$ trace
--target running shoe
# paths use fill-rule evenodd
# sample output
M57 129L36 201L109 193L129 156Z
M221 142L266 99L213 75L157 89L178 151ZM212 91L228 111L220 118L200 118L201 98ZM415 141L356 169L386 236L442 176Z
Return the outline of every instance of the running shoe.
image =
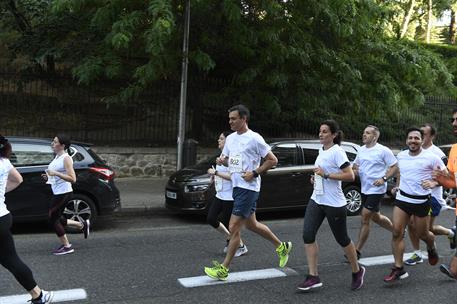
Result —
M235 257L239 257L247 253L248 251L247 246L244 244L238 248L235 254Z
M457 277L453 275L450 269L445 264L441 264L440 267L440 271L444 274L451 278L452 279L457 280Z
M305 279L302 283L297 286L297 289L304 291L307 291L311 289L322 287L323 285L319 277L320 276L307 275Z
M33 300L33 299L29 301L32 304L41 304L52 303L53 297L54 297L54 293L51 291L46 291L42 290L42 292L40 298Z
M55 249L52 253L55 255L62 255L69 254L74 252L74 248L73 250L71 243L68 247L63 245L62 245Z
M205 267L204 270L207 276L208 276L213 279L218 280L224 281L227 280L228 276L229 269L227 268L223 265L216 261L213 261L213 267Z
M354 290L360 289L363 285L363 281L366 269L362 266L359 266L360 270L358 272L354 273L352 273L352 282L351 289Z
M282 242L276 249L276 253L278 254L279 260L279 265L281 268L285 267L288 261L290 250L291 252L292 246L292 242L288 241L290 242Z
M433 248L427 249L428 254L428 258L429 264L433 266L437 264L439 260L439 256L436 249L436 244Z
M456 229L457 228L453 227L451 229L454 233L454 235L452 237L448 236L449 241L450 243L450 247L451 249L455 249L456 247Z
M404 261L404 265L405 264L409 266L413 266L417 264L423 263L423 258L415 253L410 257L410 258Z
M399 280L406 279L409 275L404 269L403 267L399 268L394 266L392 269L390 274L384 277L384 282L389 283Z
M90 222L88 218L87 220L83 221L83 227L82 231L83 229L84 238L87 239L90 233Z

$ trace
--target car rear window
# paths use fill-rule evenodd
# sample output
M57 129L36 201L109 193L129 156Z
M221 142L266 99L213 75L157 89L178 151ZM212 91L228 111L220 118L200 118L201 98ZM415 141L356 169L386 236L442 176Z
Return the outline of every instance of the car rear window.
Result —
M44 165L49 164L54 158L54 154L50 146L50 145L31 144L25 143L12 143L12 154L10 159L13 165L18 166Z
M105 161L98 156L95 152L88 147L86 147L86 149L90 156L94 159L95 163L102 165L107 165Z

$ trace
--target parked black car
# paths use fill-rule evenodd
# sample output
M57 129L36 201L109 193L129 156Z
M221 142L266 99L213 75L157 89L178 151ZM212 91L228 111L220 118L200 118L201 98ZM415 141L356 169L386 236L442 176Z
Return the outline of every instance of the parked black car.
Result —
M257 207L257 211L268 211L294 209L303 209L308 202L313 190L313 186L310 182L310 177L313 173L314 164L321 145L318 140L287 140L271 143L272 151L278 159L278 165L262 175L262 182L260 195ZM209 205L215 193L214 185L210 183L210 177L206 172L215 162L217 155L194 166L188 167L178 171L170 177L165 189L166 207L174 211L205 214L208 210ZM359 214L361 207L360 180L349 183L343 183L343 189L348 203L347 208L349 215ZM347 142L343 142L341 146L346 152L350 161L355 160L359 145Z
M41 176L54 157L51 147L51 140L20 137L7 137L12 146L13 153L10 160L23 177L23 183L16 189L6 194L6 204L13 216L15 222L45 220L48 216L48 205L52 196L52 191L49 185L45 183ZM97 216L110 214L121 206L119 192L114 182L114 173L106 163L92 151L89 144L73 143L70 148L70 154L74 162L74 167L77 178L76 183L72 184L73 190L73 195L66 204L64 215L69 219L82 221L89 218L91 223L95 223Z

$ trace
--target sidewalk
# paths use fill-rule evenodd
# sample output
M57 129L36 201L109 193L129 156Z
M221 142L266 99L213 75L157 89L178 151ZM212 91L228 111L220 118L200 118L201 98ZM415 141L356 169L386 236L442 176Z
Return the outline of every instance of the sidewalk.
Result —
M166 210L164 205L165 201L165 186L168 180L168 177L162 177L140 178L129 177L127 178L119 178L115 179L115 183L120 192L122 210L119 212L124 213L147 212L162 212Z

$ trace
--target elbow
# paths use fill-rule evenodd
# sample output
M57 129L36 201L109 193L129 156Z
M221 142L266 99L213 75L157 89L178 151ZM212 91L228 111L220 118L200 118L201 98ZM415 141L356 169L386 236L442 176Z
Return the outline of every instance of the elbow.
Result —
M21 176L19 176L17 180L17 184L20 185L23 181L23 177Z

